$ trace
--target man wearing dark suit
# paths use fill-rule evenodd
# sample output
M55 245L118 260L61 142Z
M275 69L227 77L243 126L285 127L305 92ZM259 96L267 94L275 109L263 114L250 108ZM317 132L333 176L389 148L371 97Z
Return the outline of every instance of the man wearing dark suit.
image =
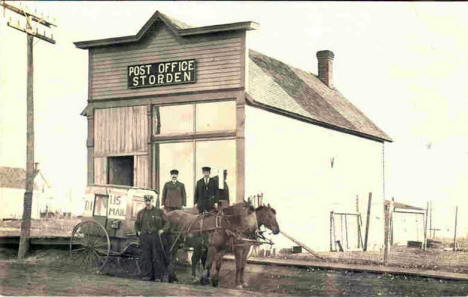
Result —
M208 212L215 208L217 205L218 189L218 185L215 179L210 177L211 167L202 167L203 177L197 181L194 198L194 203L198 208L200 213L204 212L204 211Z
M186 193L184 184L178 181L178 177L179 171L175 169L170 171L171 176L171 180L164 185L162 193L162 204L164 208L170 211L178 209L182 209L182 207L186 206Z

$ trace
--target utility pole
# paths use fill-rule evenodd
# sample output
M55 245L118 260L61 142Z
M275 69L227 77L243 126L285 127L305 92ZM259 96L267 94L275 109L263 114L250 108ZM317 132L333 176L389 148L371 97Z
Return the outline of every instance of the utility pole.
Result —
M29 243L31 223L31 214L33 194L34 179L39 171L38 163L34 163L34 113L33 90L33 42L35 37L55 45L55 41L52 34L49 38L45 33L45 29L43 34L39 33L38 24L48 28L56 25L41 16L37 16L37 12L32 13L25 7L17 7L7 3L3 0L1 3L4 9L4 15L7 9L23 17L27 23L20 25L19 19L16 24L10 20L7 23L8 26L18 30L26 34L27 42L27 131L26 135L27 139L26 166L26 183L25 188L23 213L21 225L21 232L18 253L18 258L23 259L29 249Z

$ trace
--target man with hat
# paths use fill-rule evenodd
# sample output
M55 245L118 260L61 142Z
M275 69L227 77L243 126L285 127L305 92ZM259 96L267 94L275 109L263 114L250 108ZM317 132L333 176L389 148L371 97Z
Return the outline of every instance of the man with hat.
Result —
M204 212L208 212L215 208L217 205L218 189L218 185L215 179L210 177L211 169L210 167L203 167L202 169L203 177L197 181L194 198L194 203L198 208L200 213Z
M161 239L161 235L168 231L168 225L162 218L162 210L153 206L152 203L152 195L144 195L145 207L137 213L137 218L135 224L135 230L140 240L140 244L142 252L142 280L168 281L167 260L165 253L163 243Z
M171 176L171 180L165 183L162 193L162 204L167 211L171 211L179 209L182 209L182 207L186 206L186 193L184 184L178 181L178 176L179 172L176 168L170 171ZM174 242L177 238L176 234L180 232L179 227L176 225L168 222L169 226L169 231L163 234L162 238L167 255L168 270L169 276L169 282L177 281L177 277L174 270L173 261L176 257L177 248L174 246L178 242Z
M183 206L186 206L186 193L184 184L178 181L178 176L179 172L176 168L170 171L171 177L171 181L166 182L163 188L162 195L162 203L163 207L169 211L178 209L182 209Z

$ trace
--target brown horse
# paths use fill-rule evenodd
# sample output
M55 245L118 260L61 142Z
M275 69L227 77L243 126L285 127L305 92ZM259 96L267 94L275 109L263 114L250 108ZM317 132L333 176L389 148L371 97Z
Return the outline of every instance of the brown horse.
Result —
M203 285L209 284L211 266L215 263L215 272L211 280L212 286L218 286L219 282L219 274L223 260L224 254L229 251L234 253L236 266L236 288L248 287L244 279L244 270L252 243L248 238L256 238L255 234L262 225L271 230L274 234L278 234L280 231L276 218L276 211L269 206L261 206L254 210L253 208L246 205L242 205L246 210L243 214L241 210L241 217L237 221L233 219L228 223L237 226L234 228L224 229L216 229L210 236L210 245L208 251L208 259L206 265L205 271L202 276L201 281ZM238 234L233 234L232 229L238 230ZM228 215L227 219L229 222L230 218Z

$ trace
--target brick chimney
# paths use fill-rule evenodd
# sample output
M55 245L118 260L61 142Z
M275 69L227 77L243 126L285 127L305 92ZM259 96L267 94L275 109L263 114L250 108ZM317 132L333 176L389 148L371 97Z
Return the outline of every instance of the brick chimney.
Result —
M328 86L328 87L333 88L333 64L334 54L332 51L328 50L317 51L318 67L318 76L320 80Z

